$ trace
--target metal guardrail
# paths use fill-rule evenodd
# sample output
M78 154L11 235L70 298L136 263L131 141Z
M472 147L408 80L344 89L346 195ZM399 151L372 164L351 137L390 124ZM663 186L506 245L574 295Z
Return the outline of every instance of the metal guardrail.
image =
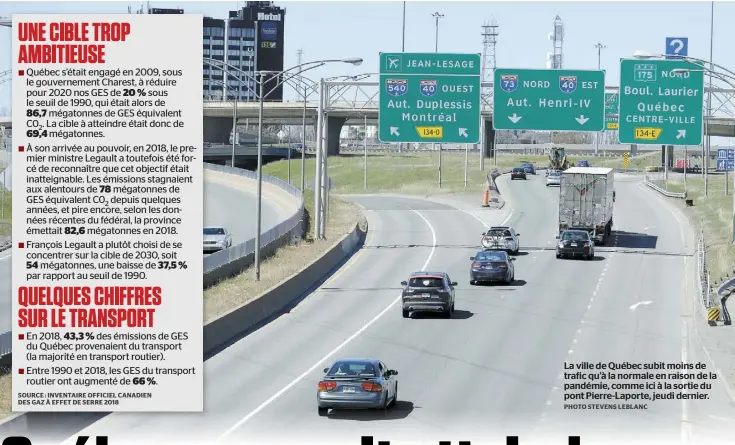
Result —
M285 236L302 237L302 223L304 206L303 195L299 189L273 176L263 175L262 180L278 187L300 200L300 205L297 211L287 219L261 235L261 244L263 248ZM242 259L254 253L255 245L255 239L253 238L227 249L208 256L204 258L204 275L209 274L228 264ZM256 180L258 174L247 170L205 163L204 168L208 170L237 175L251 179ZM12 353L12 331L0 332L0 363L2 358Z
M290 234L299 237L304 233L292 233L294 229L302 226L304 203L301 191L297 188L278 178L267 175L262 175L262 181L275 185L300 200L300 207L293 215L261 235L261 246L264 247L286 235ZM255 249L255 237L236 245L228 249L217 252L204 258L204 273L207 274L227 264L241 259L253 253ZM245 177L250 179L257 180L257 173L250 171L226 166L211 164L205 164L205 169Z
M682 199L686 199L686 192L670 192L660 187L650 180L650 176L646 175L644 180L644 184L663 195L669 197Z
M705 310L715 306L715 300L712 295L709 272L707 267L706 252L703 229L700 229L697 244L697 271L698 289L700 297L700 301Z

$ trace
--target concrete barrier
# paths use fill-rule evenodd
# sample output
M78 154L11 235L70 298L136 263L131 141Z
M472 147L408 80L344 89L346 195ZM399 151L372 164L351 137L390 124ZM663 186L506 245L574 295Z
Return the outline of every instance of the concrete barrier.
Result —
M317 259L279 285L270 289L259 297L204 325L204 359L214 355L246 334L288 310L296 304L311 290L320 284L320 282L363 246L368 229L366 222L355 226L353 230L334 243L323 256ZM17 435L28 437L34 442L47 441L60 442L75 434L110 413L84 413L58 412L56 413L18 413L0 422L0 437Z

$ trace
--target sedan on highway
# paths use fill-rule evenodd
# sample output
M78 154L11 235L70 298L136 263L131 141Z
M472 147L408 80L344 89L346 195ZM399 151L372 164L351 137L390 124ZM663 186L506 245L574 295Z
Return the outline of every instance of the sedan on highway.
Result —
M554 170L548 173L546 180L546 187L554 185L560 186L561 184L561 172L557 170Z
M519 243L519 238L520 234L516 232L512 227L506 226L494 226L489 228L486 232L482 234L481 245L486 250L502 250L511 253L517 254L520 248Z
M380 360L372 359L344 359L336 361L331 367L323 369L325 375L318 384L317 399L319 416L327 416L329 409L387 409L394 406L397 401L397 371L390 369Z
M473 285L479 282L501 282L507 284L511 284L514 280L514 258L509 257L507 253L502 251L481 251L469 258L472 262L470 270L470 284Z
M204 238L203 243L203 251L210 253L215 252L229 248L232 246L232 236L226 228L222 227L205 227L203 231Z
M455 300L455 287L458 283L451 281L447 273L441 272L429 272L422 271L411 273L407 281L401 281L403 287L402 296L402 310L403 318L409 318L412 312L439 312L446 318L451 318L454 312Z
M556 258L573 257L581 257L588 260L593 259L595 255L594 250L594 244L589 232L582 230L566 230L556 237L558 241L556 252Z
M536 173L535 167L533 163L525 161L521 163L521 167L524 168L524 169L526 173L535 175Z
M526 180L527 179L526 174L524 167L516 167L512 169L511 174L511 180L520 179Z

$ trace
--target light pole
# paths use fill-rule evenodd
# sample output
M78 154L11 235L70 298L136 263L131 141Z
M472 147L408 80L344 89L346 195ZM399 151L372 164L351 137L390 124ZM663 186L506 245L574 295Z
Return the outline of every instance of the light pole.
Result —
M711 78L714 77L722 81L735 89L735 72L718 65L714 65L727 72L728 73L720 73L710 69L677 69L671 70L675 73L702 72L707 72ZM735 171L733 174L733 206L731 228L732 233L731 236L731 243L735 245ZM725 165L726 189L727 194L727 186L729 179L727 169L727 164ZM710 82L710 94L713 87ZM685 181L686 179L686 168L685 170ZM685 191L686 189L686 181L685 183Z
M438 52L439 30L439 20L445 16L437 11L431 15L435 18L435 52L439 53ZM443 145L439 144L438 161L439 161L438 174L438 185L441 189L442 181L442 146ZM436 144L432 144L432 148L436 149Z
M364 189L367 190L368 186L368 170L367 159L368 155L367 140L367 114L364 117L364 134L363 138L364 146ZM404 6L405 8L405 1Z
M403 1L403 7L402 28L402 47L401 51L405 53L405 41L406 21L406 1Z
M597 49L598 57L598 71L601 70L601 51L607 47L601 43L598 42L594 47ZM599 151L599 146L600 132L596 132L595 135L595 155L598 155Z

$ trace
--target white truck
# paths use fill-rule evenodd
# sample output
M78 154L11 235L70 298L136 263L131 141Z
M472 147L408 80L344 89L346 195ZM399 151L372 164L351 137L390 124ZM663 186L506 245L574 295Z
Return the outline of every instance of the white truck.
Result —
M559 207L559 232L569 229L587 230L597 244L604 245L611 234L613 223L613 210L615 198L614 181L614 172L612 168L585 167L572 167L562 172L560 188Z

